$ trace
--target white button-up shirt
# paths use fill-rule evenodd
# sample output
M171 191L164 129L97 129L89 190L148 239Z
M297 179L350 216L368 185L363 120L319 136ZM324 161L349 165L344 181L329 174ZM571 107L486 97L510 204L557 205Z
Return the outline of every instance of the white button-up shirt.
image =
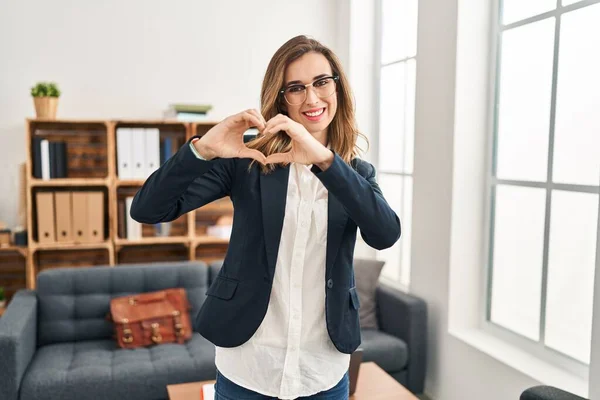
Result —
M334 387L348 370L350 355L339 352L334 346L327 332L325 313L325 271L327 236L328 192L321 182L310 170L310 166L292 163L290 169L285 215L271 294L266 315L256 332L246 343L234 348L216 347L216 367L226 378L243 387L264 395L286 399L309 396Z

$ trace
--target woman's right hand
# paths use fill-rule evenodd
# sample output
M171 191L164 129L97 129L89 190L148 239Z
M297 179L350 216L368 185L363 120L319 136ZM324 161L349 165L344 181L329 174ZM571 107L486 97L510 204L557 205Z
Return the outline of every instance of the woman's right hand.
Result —
M260 132L264 129L266 122L262 116L257 110L250 109L228 117L212 128L198 140L196 140L193 144L200 155L207 160L215 158L252 158L263 164L266 162L266 157L258 150L247 148L243 140L244 132L253 127L258 128Z

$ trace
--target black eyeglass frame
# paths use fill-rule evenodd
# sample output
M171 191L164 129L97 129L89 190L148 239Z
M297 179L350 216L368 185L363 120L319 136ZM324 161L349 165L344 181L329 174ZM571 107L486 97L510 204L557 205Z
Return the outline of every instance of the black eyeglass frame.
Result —
M331 76L325 76L318 79L308 84L296 84L290 85L280 90L280 95L282 95L286 102L291 105L295 105L302 104L302 102L300 103L294 104L289 102L287 98L285 97L285 93L289 88L299 86L303 86L306 94L309 86L313 86L314 88L314 84L323 80L328 79L333 79L334 82L337 86L337 84L339 80L339 75L333 75ZM329 95L325 97L328 97L335 93L335 89L334 92ZM307 98L305 93L305 98L303 101ZM325 98L321 97L317 95L320 98Z

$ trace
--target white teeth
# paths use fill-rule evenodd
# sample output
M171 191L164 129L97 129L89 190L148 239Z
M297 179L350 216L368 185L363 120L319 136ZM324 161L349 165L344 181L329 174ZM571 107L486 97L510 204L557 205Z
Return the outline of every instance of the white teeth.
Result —
M306 112L305 114L309 116L314 117L321 115L324 111L324 108L312 113Z

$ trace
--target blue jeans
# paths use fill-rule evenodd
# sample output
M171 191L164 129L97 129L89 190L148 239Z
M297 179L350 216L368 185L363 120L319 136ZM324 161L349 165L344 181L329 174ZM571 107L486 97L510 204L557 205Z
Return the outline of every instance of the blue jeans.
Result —
M214 400L275 400L278 398L263 395L248 389L242 387L225 378L217 369L217 377L215 387L215 395ZM348 400L349 396L349 377L347 372L337 385L330 389L311 396L298 398L298 400Z

